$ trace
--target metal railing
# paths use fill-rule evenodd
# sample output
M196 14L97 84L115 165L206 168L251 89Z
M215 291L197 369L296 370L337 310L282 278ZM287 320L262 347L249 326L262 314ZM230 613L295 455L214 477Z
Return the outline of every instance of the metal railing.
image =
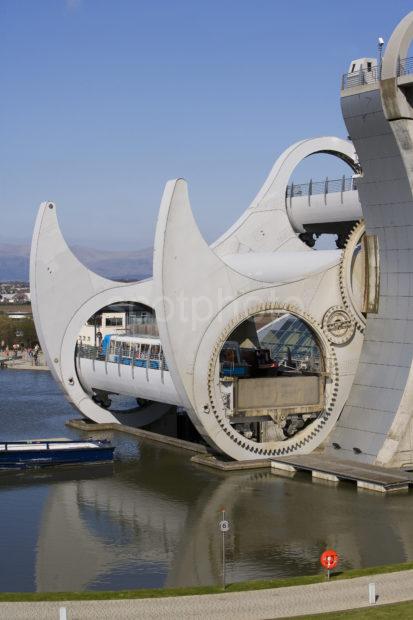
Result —
M96 360L99 359L99 347L91 345L88 345L81 343L77 345L76 352L76 356L86 359Z
M128 366L145 367L151 369L168 371L168 367L162 350L159 355L147 355L140 357L136 357L133 351L133 365L131 355L123 353L121 348L117 349L115 352L106 354L98 347L90 345L78 344L76 351L76 357L96 361L104 361L107 363L111 363L120 364Z
M413 74L413 57L403 59L399 60L399 65L397 75L400 76L406 75Z
M356 86L361 86L367 84L371 84L376 82L381 79L381 65L379 65L371 68L370 70L364 69L354 72L343 74L342 79L342 90Z
M308 183L294 184L288 185L286 191L286 198L292 198L302 196L323 195L331 193L336 193L357 190L357 177L346 177L344 176L340 179L329 180L327 177L324 181L313 182L311 179Z
M356 72L346 73L342 75L342 84L341 86L342 90L356 86L361 86L367 84L371 84L381 80L381 64L374 66L369 70L365 68ZM407 57L409 58L399 59L397 74L398 77L405 75L413 74L413 57Z

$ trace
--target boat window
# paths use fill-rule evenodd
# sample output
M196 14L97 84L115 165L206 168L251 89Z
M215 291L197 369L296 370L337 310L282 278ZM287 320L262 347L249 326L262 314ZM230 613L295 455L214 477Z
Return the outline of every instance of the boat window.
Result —
M353 63L351 68L351 72L352 74L355 70L355 65L356 67L355 63Z
M158 345L152 345L151 348L151 357L153 357L158 358L159 356L160 350L160 346Z
M221 350L220 356L221 362L225 362L234 363L236 360L236 354L233 348L225 348Z
M141 343L141 357L148 357L149 353L150 345L148 344L143 343L142 345Z
M372 64L371 62L367 62L367 71L370 72L371 72L372 68Z

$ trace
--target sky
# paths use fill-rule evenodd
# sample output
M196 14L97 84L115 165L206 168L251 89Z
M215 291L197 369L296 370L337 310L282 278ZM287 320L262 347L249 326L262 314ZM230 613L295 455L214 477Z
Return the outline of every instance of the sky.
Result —
M63 233L69 242L107 249L140 249L152 245L158 209L166 181L180 176L188 180L192 210L207 241L213 241L245 210L261 186L278 155L296 140L323 135L347 136L341 115L339 99L340 79L353 58L376 56L378 35L387 40L400 19L413 8L409 0L314 0L45 0L0 0L0 242L30 240L38 205L45 200L55 200ZM343 175L343 164L330 157L320 156L306 160L294 174L294 182Z

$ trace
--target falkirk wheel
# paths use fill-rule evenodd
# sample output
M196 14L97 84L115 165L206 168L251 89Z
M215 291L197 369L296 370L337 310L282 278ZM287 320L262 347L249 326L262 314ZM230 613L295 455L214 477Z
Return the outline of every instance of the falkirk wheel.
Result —
M329 136L303 140L288 148L276 161L266 181L248 209L226 233L210 246L203 239L192 215L186 182L181 178L167 183L162 197L155 236L152 279L131 283L114 282L94 274L77 260L60 234L55 203L47 202L40 206L33 237L30 274L33 312L39 339L53 374L81 415L97 423L121 423L128 416L110 408L110 396L117 393L136 397L141 406L133 416L134 426L147 425L175 407L186 412L200 435L217 450L237 460L313 452L333 452L341 458L398 467L412 461L413 350L413 60L406 57L413 37L413 11L398 25L388 43L380 65L372 58L355 59L342 79L341 100L343 116L351 141ZM78 339L83 326L102 309L122 303L134 304L151 316L153 331L135 329L109 335L90 346ZM288 184L294 169L303 159L315 153L326 153L346 161L351 175L337 182ZM337 250L315 250L313 237L322 233L338 234Z

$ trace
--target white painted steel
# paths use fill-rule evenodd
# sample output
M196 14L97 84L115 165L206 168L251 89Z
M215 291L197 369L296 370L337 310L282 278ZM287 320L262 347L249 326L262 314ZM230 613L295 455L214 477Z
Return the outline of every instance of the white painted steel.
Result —
M253 253L226 255L222 260L235 271L257 281L265 282L269 282L275 285L286 284L301 280L309 276L324 272L325 270L338 265L342 252L333 250L317 251L308 252L304 262L302 252L282 251L271 253Z
M75 365L75 347L80 329L95 312L107 305L125 300L151 305L152 283L148 281L132 284L119 283L100 277L81 264L68 247L61 233L56 216L56 207L53 203L45 202L40 206L35 225L32 242L30 264L30 281L32 308L38 337L49 367L54 377L62 386L69 398L84 416L96 422L117 422L116 418L109 412L96 405L84 391L78 380Z
M322 442L334 425L344 405L352 383L363 336L357 332L348 347L331 347L320 327L326 310L341 301L337 266L330 267L318 274L302 277L299 281L287 284L259 286L257 281L228 267L224 258L206 244L197 227L190 208L186 182L182 180L168 182L162 200L155 241L154 270L155 306L161 340L173 381L179 395L199 432L222 451L237 459L248 459L297 451L309 452ZM218 369L218 354L220 345L238 323L257 311L271 308L286 308L309 323L320 339L329 368L326 384L326 410L320 419L293 437L282 441L269 441L259 444L239 434L227 421L219 390ZM209 313L183 322L178 318L181 297L209 300ZM271 221L272 212L260 212L262 230L269 231L266 220ZM285 239L289 240L292 229L287 217L288 228L285 232ZM228 236L223 243L230 245ZM307 249L305 255L316 251ZM182 238L187 240L183 246Z
M275 455L290 450L310 450L322 441L338 417L352 383L354 364L348 362L357 358L363 337L357 333L350 347L333 350L321 328L323 317L327 309L340 303L338 252L314 252L299 240L289 220L285 204L286 186L293 170L303 158L320 151L341 157L356 169L354 149L348 141L328 137L302 141L292 146L278 159L262 189L250 207L230 231L209 248L198 231L190 209L185 181L169 181L164 192L156 231L153 281L130 284L115 283L95 275L80 264L63 241L57 222L55 205L46 202L41 206L33 238L31 262L31 280L34 315L41 343L56 378L61 382L69 397L85 416L99 422L113 421L115 416L90 400L91 387L182 405L187 410L196 427L206 440L234 458L254 458L258 455ZM244 317L264 307L287 309L308 321L323 343L329 373L326 383L326 411L317 424L299 433L299 437L257 445L240 435L224 420L220 395L208 391L211 380L216 392L217 382L213 377L217 371L216 345L238 317ZM133 369L140 381L135 382L128 366L106 364L102 362L81 360L80 382L75 368L74 347L81 327L99 308L123 300L134 301L154 307L169 373L162 385L149 371ZM208 312L202 316L192 308L187 316L182 313L181 298L192 300L192 305L208 299ZM342 380L338 384L337 371L342 365ZM309 259L302 261L300 270L299 254Z
M161 374L161 370L114 363L106 363L103 361L78 358L78 371L80 382L88 393L93 388L114 393L119 393L130 396L180 406L182 405L172 381L170 373L166 371Z
M353 144L349 141L334 137L328 136L303 140L294 144L284 151L275 163L264 183L249 207L227 232L222 235L211 247L217 255L222 256L228 254L248 252L272 252L280 249L287 250L309 251L308 247L298 238L290 222L285 203L286 188L295 169L303 159L317 153L328 153L345 161L357 172L357 159Z
M384 54L382 80L342 91L342 108L345 122L353 143L328 136L299 142L285 151L277 161L253 203L229 230L209 248L199 231L192 214L186 182L179 178L168 182L163 195L156 229L153 280L130 284L115 283L95 275L77 261L62 238L52 202L41 205L34 232L31 259L31 280L33 311L40 340L53 374L82 414L98 422L114 421L114 415L93 403L89 397L90 386L184 406L202 436L221 451L237 459L268 457L297 452L307 453L320 446L329 452L333 443L341 449L340 457L386 464L413 462L413 373L411 367L413 352L413 112L410 80L397 78L398 59L406 54L413 35L413 12L396 27ZM319 341L325 363L325 409L319 418L292 438L257 443L241 434L229 424L219 389L219 353L221 345L236 326L256 312L272 309L287 311L307 322ZM155 308L161 341L169 373L135 368L133 379L130 367L82 359L79 374L86 388L78 381L73 350L82 324L100 308L119 301L135 301ZM346 290L352 285L342 272L338 252L325 253L311 250L297 236L306 224L360 217L360 203L368 235L376 235L379 244L381 277L379 313L367 315L365 340L363 315L348 302L349 297L363 299L363 293ZM363 171L358 180L358 202L353 192L311 198L311 207L305 197L294 197L288 207L285 200L286 187L296 166L308 155L322 152L341 157L357 172L359 159ZM335 342L324 319L328 310L349 311L349 323L358 328L347 342ZM182 299L191 300L189 311L182 312ZM208 311L197 312L200 299ZM346 255L351 267L353 257Z
M287 197L287 211L289 218L294 230L299 233L304 233L306 230L305 225L311 225L339 222L357 221L362 218L362 211L357 190L350 190L350 191L311 195L310 201L308 196L294 196L291 200Z

